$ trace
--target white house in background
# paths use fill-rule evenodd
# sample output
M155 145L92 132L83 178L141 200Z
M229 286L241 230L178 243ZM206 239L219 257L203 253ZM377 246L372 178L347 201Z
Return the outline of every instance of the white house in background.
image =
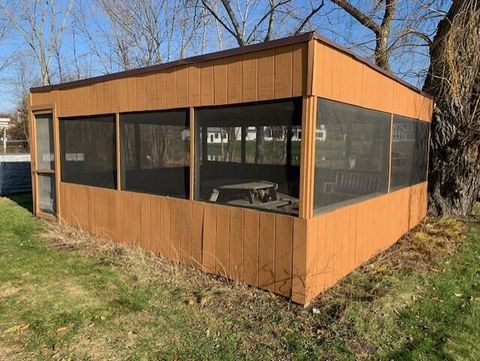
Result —
M320 127L320 129L316 129L316 140L319 141L326 141L327 137L327 134L326 129L324 124L321 124Z
M276 127L264 127L264 141L282 140L286 139L285 138L285 129ZM247 127L245 137L247 141L256 141L256 127L251 126ZM291 141L301 141L301 131L300 127L292 127L292 136ZM241 134L237 134L237 140L241 140Z
M228 143L230 136L230 130L225 128L217 127L208 127L207 132L207 143L212 144ZM264 141L283 140L285 136L285 129L282 128L264 126ZM255 141L257 132L256 127L252 126L248 126L245 130L245 141ZM325 141L327 136L326 133L325 125L321 124L319 129L316 130L316 140L321 141ZM302 132L300 127L292 127L292 141L301 141ZM241 127L235 127L234 131L235 137L233 138L238 141L242 141L242 134Z
M252 126L250 126L246 128L245 133L245 137L246 141L255 141L256 139L256 127ZM240 134L237 134L237 140L241 140L241 131Z
M10 126L10 118L8 117L0 117L0 136L2 143L3 153L6 153L7 147L7 134L6 136L7 128L11 127Z
M10 121L11 121L10 117L1 117L0 115L0 128L2 128L2 129L10 126Z
M217 127L208 127L207 132L207 143L213 144L228 143L229 135L227 130L223 128Z

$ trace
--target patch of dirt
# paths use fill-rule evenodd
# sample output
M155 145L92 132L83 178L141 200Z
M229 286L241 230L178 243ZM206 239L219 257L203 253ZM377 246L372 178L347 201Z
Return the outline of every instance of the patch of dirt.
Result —
M10 355L14 352L12 348L6 347L1 347L0 345L0 359L4 360L8 359Z
M0 298L4 298L12 296L16 294L21 291L21 288L13 287L6 287L8 288L4 288L0 289Z

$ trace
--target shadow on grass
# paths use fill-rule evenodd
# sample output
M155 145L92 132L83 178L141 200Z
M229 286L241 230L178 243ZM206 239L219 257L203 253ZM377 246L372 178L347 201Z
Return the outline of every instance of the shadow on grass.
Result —
M33 202L32 193L30 192L28 193L23 193L8 195L4 196L7 198L18 204L21 207L26 209L31 213L33 213Z

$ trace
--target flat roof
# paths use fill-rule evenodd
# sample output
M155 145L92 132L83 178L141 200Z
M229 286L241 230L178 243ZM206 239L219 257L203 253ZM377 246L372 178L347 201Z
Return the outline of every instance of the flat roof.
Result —
M416 87L386 70L370 62L366 59L357 55L350 50L339 44L315 32L308 32L302 34L250 45L215 52L159 64L108 74L57 84L29 88L31 93L38 93L71 88L100 82L128 77L148 74L180 66L195 64L206 61L212 60L264 50L290 45L307 42L314 39L341 52L350 56L356 60L388 77L389 78L430 99L434 98Z

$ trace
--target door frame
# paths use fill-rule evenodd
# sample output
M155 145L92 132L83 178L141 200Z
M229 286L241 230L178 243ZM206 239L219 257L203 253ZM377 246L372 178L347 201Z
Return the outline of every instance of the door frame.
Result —
M50 220L59 220L60 218L60 166L59 129L56 108L55 104L43 104L45 105L30 106L29 118L30 128L31 169L32 175L32 194L34 214L39 217ZM53 134L54 166L54 170L46 169L37 169L37 152L36 129L36 125L35 116L44 114L52 114ZM43 212L39 209L38 190L38 176L44 174L51 174L54 176L55 192L55 202L56 214L54 215ZM30 97L30 105L31 103L31 95Z

